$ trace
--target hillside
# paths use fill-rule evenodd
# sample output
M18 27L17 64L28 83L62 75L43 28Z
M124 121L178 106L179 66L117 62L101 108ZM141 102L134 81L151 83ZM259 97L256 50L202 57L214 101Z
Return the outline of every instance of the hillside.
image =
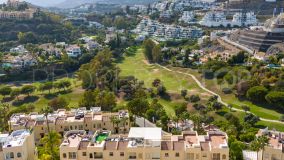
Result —
M54 7L63 8L73 8L80 5L88 3L97 3L114 4L126 5L143 4L147 4L152 3L158 0L65 0L64 2L56 4Z
M246 0L245 4L245 8L248 10L253 11L258 15L272 15L275 7L278 8L278 13L280 10L280 8L284 8L284 0L279 0L276 2L265 2L265 0ZM243 2L241 1L231 1L228 7L231 9L240 9L244 8Z

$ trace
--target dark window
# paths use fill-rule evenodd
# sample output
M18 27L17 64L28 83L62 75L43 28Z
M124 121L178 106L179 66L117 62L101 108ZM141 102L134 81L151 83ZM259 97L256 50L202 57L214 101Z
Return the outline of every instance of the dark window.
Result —
M120 152L120 156L124 157L122 156L124 156L124 152Z
M179 153L176 153L175 156L178 157L179 157Z
M169 157L169 153L165 153L165 157Z
M91 152L89 156L91 158L93 158L93 154Z
M19 158L23 157L22 156L22 155L19 151L17 154L18 159Z
M113 156L113 152L109 152L109 156Z
M82 152L82 156L87 156L87 153L86 152Z
M63 158L66 158L67 157L66 153L63 153Z
M12 152L10 152L10 158L14 158L14 153Z

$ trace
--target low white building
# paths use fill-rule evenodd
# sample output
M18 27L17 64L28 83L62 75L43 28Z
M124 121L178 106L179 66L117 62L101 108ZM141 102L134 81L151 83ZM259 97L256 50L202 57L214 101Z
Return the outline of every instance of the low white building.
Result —
M4 158L3 160L33 160L37 159L37 154L35 149L34 136L32 132L24 129L25 130L20 130L12 132L9 136L4 135L6 139L2 139L2 145L3 143L2 150L2 154L0 157L1 160L2 160L1 157L5 157Z
M194 13L195 12L189 11L184 11L183 14L179 20L180 21L185 23L189 23L193 21L195 16Z
M76 45L70 45L66 50L67 55L70 57L76 58L80 56L82 54L81 51L80 47Z
M18 46L10 49L11 54L12 53L17 53L21 54L26 53L28 52L23 45L20 45Z

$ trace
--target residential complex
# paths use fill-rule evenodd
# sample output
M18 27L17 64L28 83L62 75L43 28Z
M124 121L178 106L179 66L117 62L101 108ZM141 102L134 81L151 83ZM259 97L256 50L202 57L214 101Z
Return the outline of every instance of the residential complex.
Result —
M34 133L32 130L28 130L22 129L24 130L18 130L13 132L9 135L5 134L0 134L0 160L33 160L37 159L37 152L35 147L34 138Z
M139 23L134 31L137 34L146 36L155 37L159 39L159 40L176 39L177 39L198 38L202 36L203 31L199 28L195 27L188 28L190 27L184 27L173 25L168 25L160 23L157 21L152 20L147 18L145 18Z
M27 9L22 11L12 10L4 10L0 9L0 19L10 19L23 20L32 19L34 17L34 13L36 13L36 9L32 8ZM14 8L16 8L20 5L24 4L26 2L21 2L18 0L8 0L6 4L8 7L16 9Z
M76 159L79 160L89 160L94 159L105 160L109 160L114 158L120 160L137 159L142 160L155 159L168 160L172 159L177 160L229 160L228 136L224 133L219 131L210 131L205 135L199 135L194 131L186 131L181 134L183 135L163 135L161 128L134 128L136 127L130 129L128 136L117 135L113 135L108 131L101 130L94 132L86 132L81 130L71 131L67 132L64 137L64 140L60 147L60 156L62 160Z
M229 27L234 27L239 26L237 27L246 26L256 25L257 23L256 15L252 12L242 13L238 12L233 15L233 20L231 21L226 18L226 14L224 12L220 11L209 11L211 12L207 12L200 22L199 21L200 25L208 27L219 27L221 26L226 27L231 26Z
M12 19L23 20L32 19L35 12L34 10L18 11L1 11L0 9L0 19Z
M129 130L129 126L128 111L121 111L113 113L107 112L102 112L100 107L95 107L88 110L83 108L67 111L64 109L60 109L52 113L47 115L47 121L44 114L32 113L27 115L22 113L12 115L9 122L12 131L23 129L33 129L36 144L40 144L40 139L44 137L48 133L47 122L50 129L55 131L59 133L63 136L67 131L72 130L81 130L92 131L94 132L101 129L109 130L113 133L127 133ZM123 121L118 124L114 124L112 120L113 116Z

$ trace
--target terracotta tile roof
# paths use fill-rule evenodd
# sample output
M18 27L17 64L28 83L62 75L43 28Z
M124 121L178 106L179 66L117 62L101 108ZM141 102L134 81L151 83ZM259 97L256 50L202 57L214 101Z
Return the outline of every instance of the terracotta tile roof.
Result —
M183 141L179 142L173 142L173 150L180 151L184 150L184 146L185 146Z
M104 149L107 150L116 150L117 142L115 141L107 141L106 140Z
M92 121L92 117L90 116L85 116L84 119L85 122L91 122Z
M128 144L129 141L119 141L118 144L118 148L116 149L121 150L125 150L127 148Z
M194 134L187 134L189 135L184 135L184 140L190 144L197 144L198 142L198 137Z
M172 141L162 141L161 144L161 150L172 150Z
M210 147L209 146L209 142L200 142L202 152L203 151L209 151Z
M35 125L35 121L33 120L29 120L28 122L27 120L26 127L29 128Z
M65 118L57 118L55 123L56 125L61 124L63 124L65 120Z
M210 134L211 147L214 148L219 148L221 144L225 144L226 142L226 137L223 135L218 135L212 134L211 136Z
M79 145L79 150L86 150L89 143L89 141L81 141Z

